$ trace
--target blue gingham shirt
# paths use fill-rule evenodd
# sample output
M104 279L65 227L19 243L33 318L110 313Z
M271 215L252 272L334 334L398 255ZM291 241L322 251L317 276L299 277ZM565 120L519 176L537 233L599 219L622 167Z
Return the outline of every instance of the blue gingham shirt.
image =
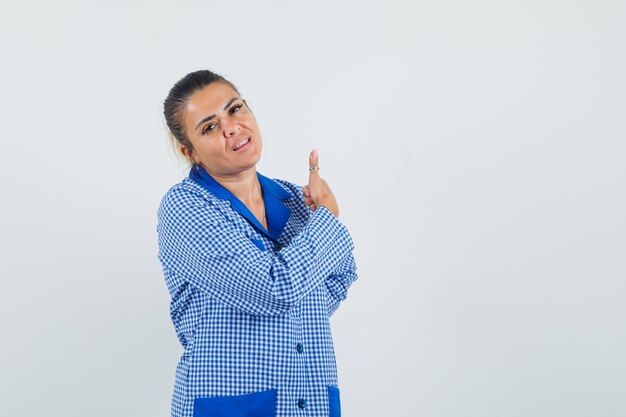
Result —
M171 413L172 417L245 416L264 417L321 416L340 417L338 381L329 318L346 297L348 288L357 277L353 254L353 244L347 229L323 206L313 212L304 204L301 187L282 180L272 180L257 173L263 192L269 231L264 229L241 201L218 183L202 168L194 166L187 177L168 190L159 207L157 227L160 259L171 298L170 315L184 351L177 366Z

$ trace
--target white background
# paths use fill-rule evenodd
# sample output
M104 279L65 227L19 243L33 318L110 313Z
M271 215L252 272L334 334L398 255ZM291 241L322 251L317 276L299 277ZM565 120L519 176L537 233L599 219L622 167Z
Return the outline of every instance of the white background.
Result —
M340 199L342 218L354 237L360 278L332 320L344 417L415 416L467 417L502 416L626 416L626 220L626 4L622 1L306 1L119 1L2 1L0 16L1 77L0 312L0 414L4 416L168 416L176 363L181 352L169 316L169 298L157 258L156 211L163 193L188 172L167 143L161 104L173 83L188 72L208 67L232 80L255 111L265 144L260 173L305 184L308 152L317 146L323 173Z

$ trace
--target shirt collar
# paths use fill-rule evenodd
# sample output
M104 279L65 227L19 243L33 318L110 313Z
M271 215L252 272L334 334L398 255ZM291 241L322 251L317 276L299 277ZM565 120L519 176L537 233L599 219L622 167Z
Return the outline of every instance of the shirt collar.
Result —
M250 211L237 197L211 177L202 166L194 165L189 172L189 177L216 197L220 199L230 201L231 207L241 215L260 232L272 239L276 241L282 233L289 218L291 212L289 208L283 204L282 200L294 197L275 181L256 172L263 193L266 215L269 231L264 228Z

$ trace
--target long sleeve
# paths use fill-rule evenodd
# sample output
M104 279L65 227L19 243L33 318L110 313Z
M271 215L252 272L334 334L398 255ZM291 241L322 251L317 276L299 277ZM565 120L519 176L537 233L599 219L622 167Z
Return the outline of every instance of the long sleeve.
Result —
M181 188L172 188L164 198L158 212L159 257L164 268L180 280L191 284L232 308L256 315L274 315L284 313L337 270L347 257L352 255L353 243L347 230L326 208L321 207L313 213L300 233L278 252L260 250L248 237L219 215L214 207L200 196ZM341 292L338 286L333 284L333 294L340 297ZM176 291L176 283L167 283L171 293Z
M356 264L352 253L350 253L339 266L337 270L327 277L324 282L328 293L328 316L330 317L336 311L339 306L340 302L346 300L348 290L351 285L358 277L356 271Z

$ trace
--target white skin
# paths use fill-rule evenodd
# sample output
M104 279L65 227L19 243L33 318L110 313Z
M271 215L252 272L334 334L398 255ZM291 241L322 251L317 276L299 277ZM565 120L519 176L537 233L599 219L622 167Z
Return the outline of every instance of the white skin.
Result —
M185 131L193 149L181 145L180 150L191 162L200 165L220 184L235 195L255 216L267 230L267 225L261 187L256 174L256 165L260 159L262 150L262 139L254 116L244 100L226 83L216 82L208 85L191 95L183 113L183 122ZM336 199L326 181L321 178L318 170L310 170L309 183L303 190L305 203L314 211L322 205L332 212L334 216L339 217L339 209ZM313 150L309 157L309 166L318 166L319 161L317 151Z

